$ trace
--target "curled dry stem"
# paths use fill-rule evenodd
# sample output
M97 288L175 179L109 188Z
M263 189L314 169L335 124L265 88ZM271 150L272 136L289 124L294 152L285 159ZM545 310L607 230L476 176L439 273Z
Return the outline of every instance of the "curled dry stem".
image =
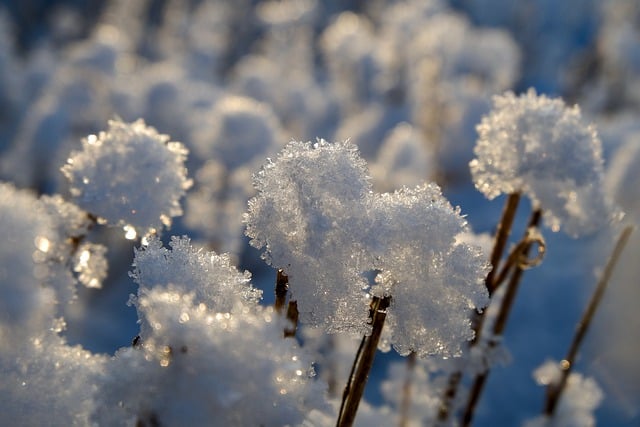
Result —
M519 263L514 267L508 284L495 322L492 329L492 337L488 343L490 349L497 345L496 337L500 337L503 333L516 296L518 291L520 282L526 266ZM462 422L463 427L471 424L477 404L483 391L490 371L487 369L486 371L477 375L473 382L464 412ZM538 235L533 230L537 228L543 212L539 208L534 210L530 219L523 241L527 241L528 237L534 235ZM524 259L528 259L529 250L534 245L540 245L536 239L528 241L521 252Z

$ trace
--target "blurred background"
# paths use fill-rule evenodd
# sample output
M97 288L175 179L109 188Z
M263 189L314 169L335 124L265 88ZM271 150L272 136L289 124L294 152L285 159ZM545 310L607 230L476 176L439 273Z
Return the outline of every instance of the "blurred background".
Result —
M393 1L239 0L0 0L0 179L45 194L69 194L60 168L85 137L106 129L108 119L143 120L189 148L188 170L194 184L183 202L184 214L165 235L185 234L209 249L232 254L241 268L251 270L255 284L265 290L265 303L271 303L275 273L246 242L240 217L253 193L251 174L289 140L352 140L367 161L377 191L388 191L430 180L437 182L454 205L459 205L476 233L493 233L504 200L487 201L473 187L468 168L476 138L475 126L490 108L492 96L510 90L519 93L531 87L544 94L563 97L568 105L579 104L586 120L595 124L603 143L608 189L635 224L640 218L640 4L635 0L533 0L525 2L506 0ZM517 425L540 412L545 391L532 379L532 371L548 358L561 359L611 246L609 234L576 240L545 230L549 250L542 266L527 273L505 339L512 361L493 370L477 415L476 426ZM596 379L607 397L596 413L600 426L640 426L640 332L639 235L637 231L623 258L575 369ZM98 227L91 238L109 246L109 274L101 289L80 289L78 302L66 307L67 339L96 352L112 353L137 334L136 312L125 303L136 288L129 275L135 243L122 238L121 231ZM384 400L378 384L385 377L387 364L399 358L391 352L380 358L366 397L374 406ZM527 217L524 206L513 231L519 236Z

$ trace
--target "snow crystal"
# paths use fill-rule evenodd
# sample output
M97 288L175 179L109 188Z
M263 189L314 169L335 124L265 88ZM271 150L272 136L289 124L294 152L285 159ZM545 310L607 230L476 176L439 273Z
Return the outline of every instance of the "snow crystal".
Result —
M332 144L322 141L316 144L293 142L286 146L275 161L268 162L256 176L255 181L259 194L249 202L249 211L245 218L252 245L265 249L264 258L274 267L283 269L288 274L292 299L297 299L302 321L314 326L324 326L328 332L344 331L361 333L365 327L370 299L364 292L369 288L374 294L392 296L385 329L391 332L391 342L402 355L414 350L421 355L436 353L445 355L458 354L462 340L473 338L468 315L469 309L486 305L488 296L482 283L486 270L486 258L481 250L459 242L456 237L468 230L465 219L445 200L436 184L426 184L411 190L405 188L392 194L377 194L372 192L364 163L353 145L347 142ZM377 284L370 288L369 275L379 271Z
M268 161L253 179L259 194L249 201L249 209L245 217L248 235L254 247L266 249L263 256L268 263L277 268L282 268L288 276L293 299L297 300L301 320L316 326L324 326L328 331L348 330L362 332L368 315L368 307L363 302L365 295L362 289L368 285L356 267L358 242L362 240L360 235L365 225L363 221L366 214L364 201L371 188L364 161L358 156L356 147L347 142L329 143L322 140L315 144L298 142L290 142L273 161Z
M533 89L518 97L511 92L495 97L492 112L483 118L477 128L479 137L475 150L476 158L469 164L476 187L491 199L502 193L524 192L544 210L546 223L555 231L561 228L570 235L578 235L593 232L607 223L614 217L614 210L605 194L603 186L603 162L601 156L601 143L593 126L584 124L577 106L567 107L562 100L539 95Z
M110 363L101 385L94 419L106 425L129 425L157 420L160 425L172 426L185 425L211 425L213 419L219 425L260 425L269 426L296 425L302 421L310 409L324 407L323 384L313 378L313 370L310 360L299 348L295 340L282 338L283 322L271 307L263 308L258 307L235 314L216 312L197 302L193 293L187 294L160 287L143 291L137 302L139 310L154 328L141 335L140 345L134 348L121 349Z
M140 235L159 230L163 226L171 226L171 218L182 214L179 200L192 183L187 179L184 164L187 152L183 145L177 142L170 142L168 136L158 134L154 128L146 126L142 119L130 124L114 120L109 122L109 129L97 135L89 135L82 143L84 149L72 153L62 171L70 182L71 194L80 206L93 214L102 218L112 225L132 228L135 234ZM129 232L130 237L136 237Z
M3 424L18 426L53 425L78 426L90 425L89 416L94 408L94 398L96 380L107 360L107 356L91 354L78 346L68 346L59 336L50 335L30 340L22 339L19 345L0 351L0 369L2 373L0 384L0 409Z
M379 295L391 295L392 299L385 327L391 343L400 354L406 355L413 351L424 357L429 354L453 355L461 353L461 343L474 337L470 327L469 310L476 307L484 307L489 301L483 282L487 269L486 257L481 249L459 242L456 237L469 229L458 209L454 209L442 195L438 186L434 184L426 184L412 189L404 188L394 193L381 194L373 198L371 209L372 221L371 230L375 230L363 244L373 252L375 262L373 267L381 272L376 279L377 285L371 289Z
M250 285L250 272L240 272L232 265L229 256L225 254L219 255L213 252L207 252L192 245L189 238L173 236L169 244L170 248L163 247L162 242L156 237L150 237L147 245L135 250L134 267L132 277L143 288L151 288L157 286L171 286L176 292L180 290L185 293L193 292L197 303L205 303L209 308L224 312L231 311L238 300L253 304L258 302L261 297L262 292Z

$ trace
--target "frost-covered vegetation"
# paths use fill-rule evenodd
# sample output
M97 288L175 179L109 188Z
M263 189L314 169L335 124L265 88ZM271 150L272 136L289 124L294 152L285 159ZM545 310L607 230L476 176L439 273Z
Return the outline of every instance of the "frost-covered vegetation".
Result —
M640 348L633 332L640 328L638 278L640 203L640 8L634 0L507 1L410 0L334 1L300 0L102 0L86 1L3 1L0 8L0 415L6 425L184 426L409 426L502 425L547 426L636 425L640 420Z

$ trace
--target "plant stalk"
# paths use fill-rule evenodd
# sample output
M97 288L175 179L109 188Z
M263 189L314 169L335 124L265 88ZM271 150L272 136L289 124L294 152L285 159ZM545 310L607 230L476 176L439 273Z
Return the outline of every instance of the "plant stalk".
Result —
M578 351L591 324L596 311L600 304L611 277L614 268L633 230L633 226L626 226L619 237L613 250L608 260L604 271L593 293L590 301L578 324L568 352L565 358L561 363L562 374L558 384L550 384L547 389L544 412L548 417L552 417L565 388L570 374L577 357Z
M510 234L521 196L520 192L515 192L510 194L505 202L500 220L497 226L494 243L490 257L490 262L491 268L485 279L485 285L490 297L501 283L494 280ZM445 422L449 418L451 410L451 405L457 394L458 388L463 376L461 368L450 374L446 388L443 395L437 418L439 422ZM485 317L486 309L481 312L475 311L472 312L472 326L474 333L474 337L469 344L469 348L473 347L479 340Z
M514 303L522 276L527 266L518 263L514 268L503 298L498 315L492 329L493 336L489 343L490 349L498 345L494 338L503 334L510 313ZM488 368L486 371L477 375L472 385L463 416L462 425L466 427L471 425L476 407L485 386L490 371ZM530 230L537 229L539 223L543 212L539 208L534 210L528 224L527 231L523 241L527 241L527 239L531 233ZM524 245L522 249L522 257L526 258L532 245L538 242L534 240L528 244Z
M343 397L343 402L336 426L339 427L349 427L353 425L358 407L363 394L368 377L372 367L386 317L386 311L390 304L391 300L390 296L381 297L374 296L371 304L372 308L372 333L364 339L364 343L362 351L357 361L357 366L348 384L349 389L345 388L345 393Z
M410 414L412 387L412 382L413 372L415 368L416 360L416 352L411 352L407 357L407 370L404 384L402 390L402 398L400 408L400 417L398 425L400 427L407 427L409 420Z

